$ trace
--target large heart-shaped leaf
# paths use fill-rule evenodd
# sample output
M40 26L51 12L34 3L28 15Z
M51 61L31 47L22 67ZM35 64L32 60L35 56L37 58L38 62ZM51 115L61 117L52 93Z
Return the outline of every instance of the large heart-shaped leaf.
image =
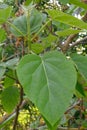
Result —
M75 70L72 62L66 59L66 57L61 53L56 51L52 51L47 53L42 56L39 56L34 54L30 54L23 57L19 64L17 68L17 73L19 80L23 87L26 94L29 98L38 108L42 114L51 125L52 126L59 120L67 108L69 104L71 98L76 84L76 72Z

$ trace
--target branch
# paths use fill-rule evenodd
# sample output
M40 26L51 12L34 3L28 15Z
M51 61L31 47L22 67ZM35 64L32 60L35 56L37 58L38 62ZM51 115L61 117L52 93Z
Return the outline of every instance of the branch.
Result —
M82 103L82 99L79 100L67 109L65 113L63 114L67 114L67 113L78 105Z
M83 42L87 40L87 36L85 37L84 38L73 43L70 47L71 48L78 45L85 43ZM86 41L86 43L87 43L87 42Z
M63 53L64 51L64 53L68 50L69 46L69 45L77 35L78 34L71 34L66 40L62 46L61 48Z
M78 34L71 34L66 40L64 44L63 44L61 48L63 50L61 51L65 53L69 48L69 45ZM82 19L85 23L87 20L87 11L86 13L82 18Z
M20 101L18 105L17 106L16 110L16 114L13 126L13 130L16 130L17 122L20 109L21 103L22 105L23 97L23 89L21 85L20 92Z

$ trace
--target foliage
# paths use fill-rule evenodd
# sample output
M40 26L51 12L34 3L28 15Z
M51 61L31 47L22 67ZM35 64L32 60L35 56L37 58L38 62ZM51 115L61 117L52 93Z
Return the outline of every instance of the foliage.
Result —
M76 73L74 68L72 64L72 62L66 60L66 57L60 53L56 52L58 51L55 51L47 53L42 57L40 57L36 55L32 54L25 56L23 58L18 66L17 70L17 74L19 78L19 80L24 87L24 91L27 95L31 101L33 101L40 111L49 122L50 124L55 125L55 124L60 118L66 109L72 96L72 92L74 87L76 83ZM63 97L63 101L62 102L64 105L63 109L61 109L62 106L61 101ZM65 93L64 95L59 95L61 90L61 94L65 91ZM67 76L68 77L65 77L64 72ZM61 74L62 78L60 80L60 76ZM21 75L21 71L23 74L25 75ZM64 82L62 82L62 79L64 79ZM58 98L59 98L59 102L57 102ZM71 84L73 86L70 88ZM53 103L54 101L54 105L52 105ZM26 74L27 78L25 76ZM57 109L58 107L59 111ZM59 71L62 70L61 72ZM70 82L67 81L69 80ZM60 57L60 61L59 59ZM29 82L30 80L30 84ZM60 87L61 85L61 89ZM66 90L67 88L67 92ZM55 112L54 110L55 108ZM28 87L29 86L31 87Z
M87 47L86 43L87 37L86 38L87 30L87 23L86 3L82 2L78 0L60 0L54 1L51 4L50 1L39 0L35 0L25 1L21 0L15 1L11 0L11 1L6 0L0 3L0 99L1 105L5 112L9 113L6 119L2 119L0 123L0 128L3 128L10 120L12 124L13 122L12 129L15 130L18 125L20 126L18 116L21 111L25 109L31 111L30 106L36 106L41 114L41 116L44 120L50 130L56 130L59 125L64 114L67 111L74 94L76 98L75 103L79 103L77 101L81 101L83 100L86 104L87 92L86 94L87 86L87 66L86 68L87 60ZM85 119L82 125L86 126ZM80 111L83 112L81 105ZM37 115L39 118L38 110ZM84 118L84 120L86 116L86 112ZM79 53L78 49L80 51L80 55ZM29 122L27 123L31 126ZM73 103L70 105L73 106ZM85 107L84 113L86 109ZM30 118L29 116L26 118ZM28 114L32 115L31 113Z

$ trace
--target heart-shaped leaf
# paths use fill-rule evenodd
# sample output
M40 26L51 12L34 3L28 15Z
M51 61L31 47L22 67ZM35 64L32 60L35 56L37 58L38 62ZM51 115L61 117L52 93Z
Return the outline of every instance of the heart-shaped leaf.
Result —
M29 19L30 23L28 23L30 26L30 30L31 34L36 33L40 28L42 24L42 14L38 11L35 9L33 9L30 16L30 19L24 15L16 18L13 22L12 24L11 31L15 36L24 36L28 34L28 30L27 19Z
M36 54L30 54L23 57L19 64L17 68L17 73L19 80L23 87L26 94L29 98L38 108L47 121L52 125L50 126L54 126L55 124L61 117L67 108L68 106L73 93L74 88L75 88L77 76L76 77L76 72L72 62L66 59L66 57L61 53L56 51L52 51L47 53L42 56L34 55Z

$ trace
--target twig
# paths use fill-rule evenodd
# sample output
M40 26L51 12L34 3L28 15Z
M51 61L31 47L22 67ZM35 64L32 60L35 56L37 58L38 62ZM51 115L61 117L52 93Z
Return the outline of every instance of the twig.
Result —
M68 50L69 46L69 45L77 35L78 34L71 34L66 40L62 46L62 48L61 48L63 53L64 53Z
M17 81L17 79L8 75L7 73L6 76L16 81Z
M21 85L20 92L20 101L18 105L17 106L16 111L16 115L13 126L13 130L16 130L17 122L19 113L20 107L21 103L22 105L23 97L23 89Z
M6 57L6 61L7 61L15 57L16 57L22 53L20 51L19 53L12 55L7 58Z
M87 20L87 11L84 16L83 15L82 19L85 23Z
M71 110L74 108L75 108L75 106L79 105L82 101L82 99L81 99L68 108L64 114L66 114Z
M87 36L85 37L84 38L73 43L70 47L71 48L78 45L83 44L83 42L87 40ZM86 43L87 45L87 42Z

